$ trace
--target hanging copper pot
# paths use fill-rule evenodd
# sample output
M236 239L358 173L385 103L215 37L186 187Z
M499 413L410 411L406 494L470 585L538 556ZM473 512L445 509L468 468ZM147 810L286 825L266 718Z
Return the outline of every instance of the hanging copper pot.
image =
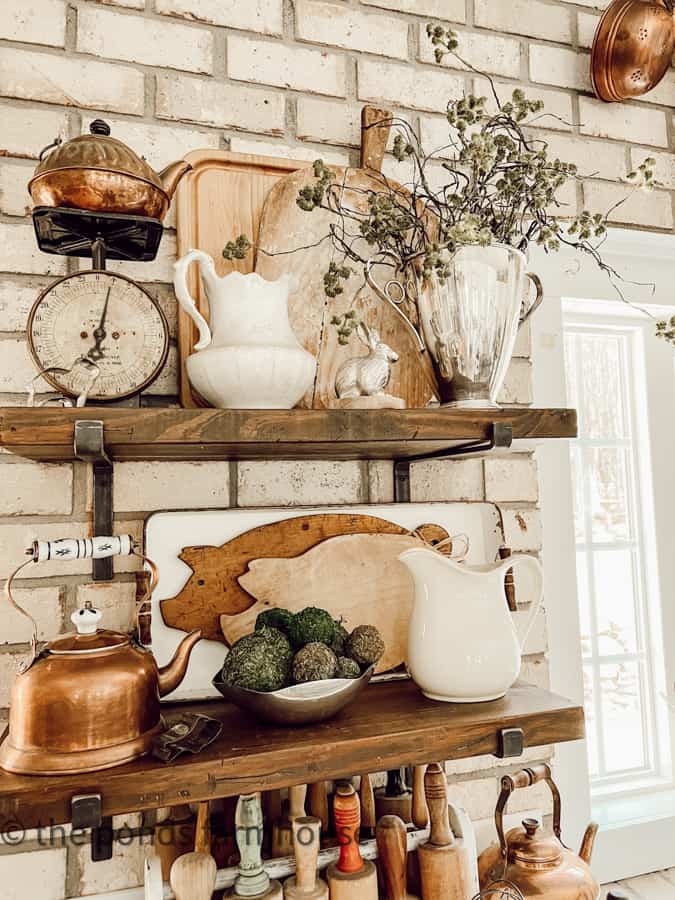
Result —
M596 96L607 102L618 102L646 94L658 85L670 68L675 48L675 28L673 20L674 0L614 0L601 17L594 39L591 63L591 78Z
M90 124L90 132L63 143L56 143L42 150L39 163L27 187L36 206L63 207L103 213L115 213L155 218L161 221L166 214L179 181L191 167L184 159L171 164L157 174L146 161L120 140L110 136L110 128L105 121L97 119Z
M593 823L587 828L579 855L566 848L561 839L561 799L548 765L542 764L502 778L502 790L496 809L495 818L499 842L481 854L478 865L481 888L509 883L517 885L525 900L600 900L600 886L593 876L589 865L598 828ZM514 790L530 786L544 780L551 790L554 802L553 834L546 832L535 819L525 819L523 826L504 833L503 817L507 802Z

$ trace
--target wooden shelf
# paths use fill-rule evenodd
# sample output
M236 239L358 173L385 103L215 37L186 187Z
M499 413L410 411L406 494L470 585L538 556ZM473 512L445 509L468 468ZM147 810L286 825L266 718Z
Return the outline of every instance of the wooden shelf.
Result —
M126 409L91 408L81 409L61 409L51 408L0 408L0 445L12 453L39 461L74 460L74 425L77 420L102 420L106 450L113 460L301 459L404 458L443 451L470 441L488 440L494 422L511 423L514 439L574 438L578 430L575 410L518 408L494 410L443 409L362 411L295 410L246 411L242 410Z
M101 794L103 816L118 814L340 777L360 772L378 772L392 767L497 753L499 731L505 728L523 728L527 748L581 739L584 735L583 708L540 688L518 683L503 700L485 704L459 705L427 701L411 681L370 685L359 698L334 720L318 725L288 729L260 724L228 703L217 701L196 705L172 707L176 711L201 711L224 722L221 737L201 754L166 765L148 758L103 772L82 775L39 777L0 773L0 823L19 823L25 828L69 822L71 797L88 793ZM170 719L172 706L163 709Z

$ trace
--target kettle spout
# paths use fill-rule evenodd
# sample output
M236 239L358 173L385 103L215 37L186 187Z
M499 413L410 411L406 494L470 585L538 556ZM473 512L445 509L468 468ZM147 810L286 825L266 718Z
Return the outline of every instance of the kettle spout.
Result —
M164 190L171 200L180 181L185 174L192 169L192 166L184 160L179 160L167 166L159 173L159 177L162 182Z
M584 835L579 855L583 861L590 865L592 855L599 827L596 823L591 823L588 827Z
M159 688L160 696L163 697L175 690L180 684L185 676L192 649L201 638L202 634L200 630L196 630L187 635L182 641L177 649L173 659L168 665L159 669Z

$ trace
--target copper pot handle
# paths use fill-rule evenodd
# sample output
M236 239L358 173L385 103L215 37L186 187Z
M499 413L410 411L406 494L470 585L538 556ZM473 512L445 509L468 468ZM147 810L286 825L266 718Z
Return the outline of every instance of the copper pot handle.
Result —
M41 150L39 154L39 160L42 161L44 156L51 150L59 145L64 141L60 136L55 138L52 142Z
M503 817L506 806L510 796L516 790L532 786L544 780L548 785L553 797L553 830L556 837L561 841L561 799L559 791L552 777L550 766L546 764L539 764L502 778L502 789L495 812L495 822L502 854L505 859L507 855L507 844L504 831Z

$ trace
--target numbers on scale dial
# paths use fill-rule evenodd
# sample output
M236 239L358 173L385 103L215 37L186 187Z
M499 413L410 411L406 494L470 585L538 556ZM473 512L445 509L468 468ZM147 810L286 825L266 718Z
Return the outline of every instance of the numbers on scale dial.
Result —
M88 357L100 367L100 373L90 395L91 399L118 399L138 392L157 376L166 358L168 343L166 321L161 311L147 293L132 281L110 273L90 272L66 277L42 294L36 302L31 313L29 338L36 363L43 369L55 368L70 369L77 360ZM77 365L70 373L48 378L58 389L77 396L87 386L91 370L85 365Z

